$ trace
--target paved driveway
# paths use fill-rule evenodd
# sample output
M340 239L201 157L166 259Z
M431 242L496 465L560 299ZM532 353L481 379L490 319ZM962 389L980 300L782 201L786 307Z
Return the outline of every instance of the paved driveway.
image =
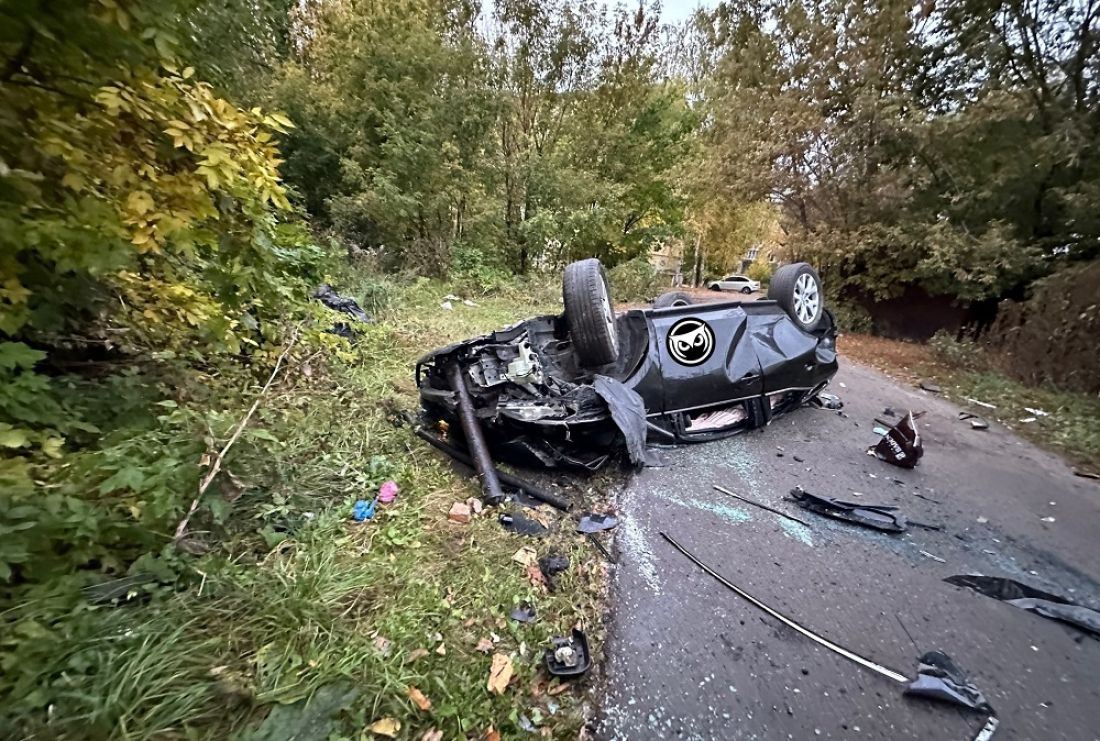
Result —
M827 651L761 613L693 565L657 535L664 530L737 585L815 631L875 661L911 676L921 653L939 648L955 659L985 693L1002 720L994 739L1100 739L1100 643L1072 629L941 581L947 575L976 572L1010 577L1096 605L1100 600L1100 485L1072 476L1066 464L997 427L983 433L957 420L955 406L925 392L900 386L873 370L844 362L832 388L846 403L844 414L804 408L760 431L726 441L665 451L669 467L647 469L633 476L618 498L623 521L615 533L619 561L612 585L612 628L607 647L606 688L597 737L607 739L970 739L980 729L982 717L900 695L900 686ZM916 529L897 537L819 518L781 500L795 484L818 494L900 506L911 519L945 526L943 533ZM929 411L920 423L927 453L918 469L905 471L865 455L876 417L887 407ZM795 514L813 525L808 530L712 490L713 483Z

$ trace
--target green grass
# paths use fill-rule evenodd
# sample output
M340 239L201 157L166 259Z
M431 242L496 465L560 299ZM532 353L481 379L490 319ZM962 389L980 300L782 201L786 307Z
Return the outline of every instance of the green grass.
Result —
M0 735L37 738L284 737L296 717L308 726L308 700L346 706L333 720L311 725L316 738L359 738L372 722L388 716L402 722L401 738L418 738L426 729L440 729L445 739L481 735L492 725L506 738L526 735L517 724L521 712L558 736L573 735L584 721L580 688L549 697L540 651L550 638L582 623L599 645L599 600L604 574L602 560L564 521L547 539L529 540L503 531L490 511L466 526L447 522L450 503L477 495L477 489L406 429L392 424L395 410L416 408L412 363L424 350L501 326L533 313L559 311L553 290L536 286L440 309L449 286L421 281L406 286L365 276L342 276L333 282L344 292L363 297L378 319L353 347L303 346L254 419L251 432L229 455L225 465L245 484L243 494L232 504L212 491L191 528L210 551L195 559L166 552L157 563L174 565L182 574L119 606L96 606L71 598L71 585L59 581L54 591L4 610L4 624L20 631L4 640L5 661L24 666L15 702L0 710ZM522 545L566 551L574 563L553 593L540 593L510 556ZM502 697L487 692L490 656L475 650L478 640L496 635L495 651L512 654L517 677ZM384 479L394 478L402 489L395 503L364 524L348 517L355 499L371 499ZM537 604L539 621L524 625L506 619L512 607L523 599ZM226 427L246 410L254 388L245 390L224 416ZM407 697L408 687L418 687L432 702L431 711L419 711ZM262 722L275 706L285 708L265 727Z
M1045 387L1030 386L1014 381L994 372L954 369L942 375L940 379L946 388L965 405L965 397L996 405L995 411L973 404L974 412L1001 423L1042 446L1055 449L1063 453L1072 461L1090 470L1100 471L1100 399L1089 395ZM1027 407L1047 412L1049 416L1037 416L1028 411ZM1030 423L1020 420L1034 418Z

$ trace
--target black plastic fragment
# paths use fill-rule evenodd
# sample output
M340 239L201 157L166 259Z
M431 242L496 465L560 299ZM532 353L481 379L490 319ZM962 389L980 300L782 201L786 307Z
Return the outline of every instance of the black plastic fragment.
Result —
M981 691L968 680L964 672L945 654L939 651L926 652L920 659L917 678L910 683L905 691L906 695L918 696L951 703L970 709L992 714L993 710Z
M617 380L601 375L595 375L593 382L593 389L608 406L612 420L623 436L630 462L638 466L660 463L646 448L647 431L648 433L645 402L638 393Z
M528 517L519 512L513 512L500 515L499 519L502 526L509 531L528 536L539 537L544 536L547 532L547 528L538 521Z
M323 284L314 291L313 298L319 300L328 308L345 313L362 322L371 322L372 320L354 299L341 296L329 285Z
M536 618L536 611L534 606L527 602L523 602L513 608L510 614L511 618L519 622L526 623L533 622Z
M619 523L618 518L613 515L605 514L590 513L582 516L576 528L576 533L589 534L612 529Z
M1078 604L1058 595L1046 592L1008 578L969 574L946 577L945 581L957 586L966 587L985 595L1047 618L1064 622L1100 637L1100 612Z
M908 412L901 420L884 434L880 441L869 449L868 453L874 455L881 460L905 468L914 468L924 454L923 444L912 412Z
M831 518L850 522L889 533L901 533L906 531L908 523L904 515L893 506L881 505L868 505L843 501L827 497L811 494L800 487L796 487L790 491L791 498L803 509Z
M586 636L582 631L574 629L570 637L554 637L551 641L551 647L546 649L544 653L544 662L549 673L555 676L564 677L571 677L578 676L586 672L590 666L590 654Z
M546 580L548 588L552 591L556 588L555 577L561 573L569 569L570 563L568 556L556 552L552 552L538 559L538 564L541 571Z

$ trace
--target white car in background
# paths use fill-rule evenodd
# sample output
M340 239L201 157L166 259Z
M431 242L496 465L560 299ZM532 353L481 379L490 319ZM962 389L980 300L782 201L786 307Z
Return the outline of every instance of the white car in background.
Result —
M761 286L760 282L754 281L743 275L733 275L711 282L707 286L710 290L719 291L736 291L745 294L749 294L755 291L759 291Z

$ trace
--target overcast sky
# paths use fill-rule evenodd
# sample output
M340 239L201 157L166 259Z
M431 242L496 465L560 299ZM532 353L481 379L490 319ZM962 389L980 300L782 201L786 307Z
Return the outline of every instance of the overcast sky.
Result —
M682 20L690 16L693 11L701 6L710 8L717 4L717 0L663 0L662 16L665 21L673 22Z

